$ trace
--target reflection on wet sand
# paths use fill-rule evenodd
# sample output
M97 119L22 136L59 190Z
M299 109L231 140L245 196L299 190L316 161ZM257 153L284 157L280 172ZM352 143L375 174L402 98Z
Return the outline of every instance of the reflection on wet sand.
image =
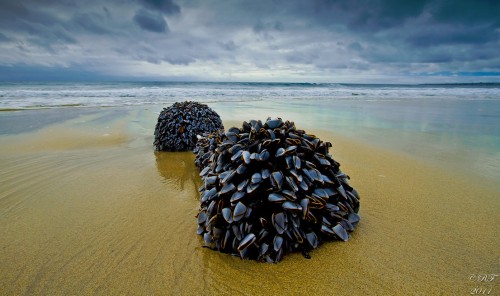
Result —
M165 181L175 186L179 190L184 190L187 182L192 185L196 189L201 186L202 182L194 162L195 155L191 152L155 152L156 166L159 174L163 177ZM195 197L199 194L196 192Z

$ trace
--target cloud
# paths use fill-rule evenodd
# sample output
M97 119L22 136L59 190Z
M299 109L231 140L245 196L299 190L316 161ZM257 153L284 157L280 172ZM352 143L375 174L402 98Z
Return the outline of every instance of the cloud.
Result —
M103 14L92 12L78 12L74 14L72 20L74 24L80 27L90 33L99 34L108 34L112 32L107 26L106 19L110 17L110 12L103 8Z
M262 1L236 0L222 2L215 0L144 0L131 1L111 0L76 2L65 0L2 0L0 4L0 65L17 65L74 68L109 76L126 75L133 77L173 77L177 75L205 80L288 80L343 81L366 77L393 77L397 75L415 77L419 73L499 73L500 61L497 51L500 46L500 5L498 1L432 0L403 1L391 0L315 0Z
M135 14L133 20L144 30L159 33L164 33L168 31L168 27L166 22L161 13L157 13L153 12L143 9L139 9Z
M150 9L157 10L158 10L163 13L168 15L172 15L179 14L180 12L180 6L175 3L171 0L139 0L139 3L143 6Z

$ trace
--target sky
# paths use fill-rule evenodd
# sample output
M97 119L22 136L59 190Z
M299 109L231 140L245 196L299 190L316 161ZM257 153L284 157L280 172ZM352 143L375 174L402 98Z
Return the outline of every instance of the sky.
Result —
M150 80L173 81L229 81L363 83L413 83L500 82L500 1L494 0L405 0L282 0L88 0L84 1L62 0L0 0L0 80Z

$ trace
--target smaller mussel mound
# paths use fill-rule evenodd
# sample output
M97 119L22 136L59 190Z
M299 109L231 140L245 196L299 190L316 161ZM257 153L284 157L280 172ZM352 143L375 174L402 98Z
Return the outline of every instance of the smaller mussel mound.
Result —
M200 139L195 150L196 156L196 165L200 168L203 185L200 189L201 199L201 207L197 216L198 222L198 234L203 236L206 247L228 253L236 254L244 258L268 262L279 262L285 253L293 251L301 251L307 259L309 252L325 241L338 239L346 242L358 222L359 198L358 193L348 183L348 176L340 171L339 165L329 153L330 143L322 141L316 137L296 128L293 122L276 119L268 119L264 124L260 121L243 122L242 128L232 128L225 132L220 130Z
M194 149L197 141L197 136L207 132L213 132L219 129L223 128L222 122L218 114L206 105L194 102L185 101L187 102L175 102L172 106L163 109L158 118L154 133L155 138L153 143L157 151L188 151Z

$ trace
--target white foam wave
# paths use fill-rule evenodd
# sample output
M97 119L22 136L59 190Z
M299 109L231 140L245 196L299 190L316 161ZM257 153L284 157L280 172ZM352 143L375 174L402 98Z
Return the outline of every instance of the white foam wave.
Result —
M165 104L176 101L189 100L204 102L274 100L288 100L292 99L323 100L393 101L406 100L500 100L500 87L455 87L413 86L344 85L334 84L272 84L240 83L124 83L72 83L0 84L0 109L22 109L26 108L82 106L90 107Z

